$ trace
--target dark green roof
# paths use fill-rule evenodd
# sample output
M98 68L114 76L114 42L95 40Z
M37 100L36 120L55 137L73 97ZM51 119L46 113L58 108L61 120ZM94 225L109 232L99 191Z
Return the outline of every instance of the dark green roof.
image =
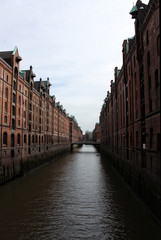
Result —
M133 6L130 12L129 13L129 14L133 14L133 13L138 11L137 7L135 6Z
M118 77L121 70L117 69L117 77Z
M25 72L23 71L19 71L19 75L24 79Z
M16 45L13 51L12 55L16 55L15 54L18 48Z

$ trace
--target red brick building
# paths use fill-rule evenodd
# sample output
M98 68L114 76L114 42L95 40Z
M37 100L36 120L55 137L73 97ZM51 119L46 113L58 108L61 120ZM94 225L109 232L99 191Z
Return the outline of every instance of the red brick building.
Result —
M83 135L81 128L79 127L77 122L74 116L71 116L70 119L70 142L73 143L78 142L82 140L82 133Z
M15 177L32 168L46 161L46 158L63 151L70 150L71 139L75 139L82 138L82 133L75 120L74 125L74 131L71 132L70 126L71 124L71 118L66 113L61 104L55 102L55 96L50 96L50 83L49 78L46 80L34 81L35 75L31 66L29 70L20 70L20 61L22 60L19 54L17 47L15 47L14 51L0 52L0 183L4 182Z
M93 137L93 141L98 142L96 143L100 143L100 125L101 124L97 123L96 122L95 127L92 133Z
M123 64L121 69L115 68L114 75L114 81L111 81L111 93L108 92L103 104L100 116L101 136L101 148L109 154L114 164L124 178L151 209L157 218L161 219L161 162L160 153L161 149L160 134L160 22L159 18L160 4L158 0L151 0L148 5L143 4L140 0L138 0L136 4L132 9L130 13L135 21L135 36L124 41L122 53L123 55Z

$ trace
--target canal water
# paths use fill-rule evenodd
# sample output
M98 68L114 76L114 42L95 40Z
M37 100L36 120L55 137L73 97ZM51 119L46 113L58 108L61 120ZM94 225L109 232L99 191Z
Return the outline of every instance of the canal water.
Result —
M149 216L118 176L112 168L107 162L107 159L103 159L93 146L84 146L71 153L59 158L58 160L51 162L47 165L37 169L25 176L0 187L0 240L80 240L145 240L161 240L161 230Z

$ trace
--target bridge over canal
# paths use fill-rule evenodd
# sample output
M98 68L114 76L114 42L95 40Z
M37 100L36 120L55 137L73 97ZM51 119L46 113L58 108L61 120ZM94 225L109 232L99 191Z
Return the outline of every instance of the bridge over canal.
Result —
M99 142L89 141L77 141L79 142L75 142L71 143L71 152L73 150L73 146L75 145L79 146L88 145L92 145L96 147L96 148L100 148L100 143Z

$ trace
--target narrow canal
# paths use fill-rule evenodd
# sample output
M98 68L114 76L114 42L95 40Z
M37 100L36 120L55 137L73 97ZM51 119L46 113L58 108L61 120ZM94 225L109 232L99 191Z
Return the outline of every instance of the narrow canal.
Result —
M78 149L73 153L65 155L58 160L51 162L47 165L35 170L24 177L18 179L5 185L0 187L0 240L80 240L145 240L161 240L161 229L157 227L153 221L141 206L110 166L100 155L93 146L84 146Z

